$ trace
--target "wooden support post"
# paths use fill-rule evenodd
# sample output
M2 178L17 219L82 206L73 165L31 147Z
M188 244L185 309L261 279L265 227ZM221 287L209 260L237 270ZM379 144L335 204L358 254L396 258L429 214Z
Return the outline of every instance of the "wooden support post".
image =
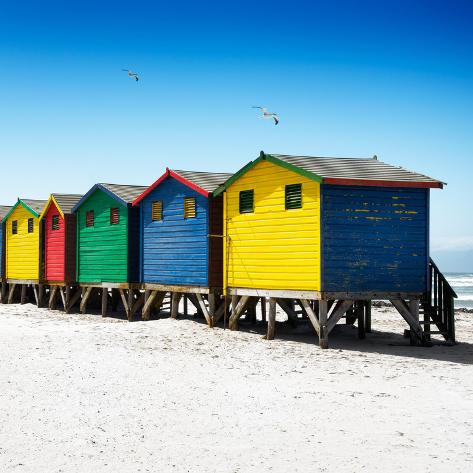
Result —
M129 322L133 321L133 314L132 310L134 302L134 290L130 288L129 287L128 292L127 307L128 305L127 316Z
M261 297L261 311L262 321L265 322L266 322L266 297Z
M355 304L355 312L357 319L358 338L363 340L366 336L365 329L365 316L364 305L363 301L356 301Z
M108 296L108 288L103 287L102 289L101 306L101 313L102 317L106 317L107 316Z
M276 313L276 299L274 298L270 298L269 301L269 308L268 319L267 332L266 339L269 340L273 340L275 335Z
M142 311L142 320L146 320L146 321L150 319L151 311L151 309L156 298L159 293L157 292L159 291L152 291L146 290L145 293L145 302Z
M213 326L213 319L210 315L209 311L206 306L202 296L202 294L195 294L197 300L200 308L202 312L203 313L208 325L212 328Z
M45 288L44 284L38 284L38 307L43 307L45 292Z
M184 315L187 316L188 316L188 299L187 295L184 295L183 298L183 305Z
M414 299L409 301L409 310L413 318L419 326L419 301L418 299ZM419 340L413 330L410 330L410 345L415 346L419 344Z
M331 332L337 323L344 314L351 308L353 304L353 300L339 300L335 305L331 312L330 316L327 322L327 336Z
M1 287L1 303L4 304L7 302L8 298L8 285L6 282L2 282Z
M56 308L56 296L58 287L56 286L50 286L49 299L48 308L51 310L55 310Z
M133 321L135 313L144 305L145 295L144 291L143 293L138 292L139 295L136 301L132 304L131 309L131 318Z
M178 314L179 304L179 302L182 296L182 293L174 292L173 291L171 298L171 318L177 318Z
M127 299L125 296L124 290L123 289L119 289L119 293L127 316L128 319L128 315L129 311Z
M208 310L209 319L208 321L209 327L213 328L214 326L214 320L216 309L216 296L215 292L211 291L208 296L208 305L209 303Z
M83 293L82 299L80 305L80 312L83 314L85 314L87 309L87 303L90 296L92 292L93 288L91 287L85 287L82 289Z
M232 311L229 321L229 328L232 330L237 330L239 317L242 315L250 299L250 296L241 296L241 297L235 307L232 304ZM232 297L232 303L234 303L233 296Z
M235 310L240 299L240 297L236 295L232 295L231 298L231 314L233 314Z
M35 300L37 307L39 307L39 303L38 292L36 285L33 285L33 291L35 299Z
M371 300L367 300L366 302L365 300L365 331L368 333L372 333L371 316L372 304Z
M14 283L10 284L8 298L8 304L10 304L13 302L15 290L16 290L16 285L17 284Z
M69 313L72 309L73 307L79 300L80 299L83 292L78 286L75 292L72 296L73 297L69 296L69 301L67 307L67 313Z
M20 304L26 304L27 302L27 291L28 287L26 284L22 284L21 287L21 295Z
M218 308L215 312L213 321L215 325L227 311L231 301L229 297L224 297L222 302Z
M302 306L306 312L320 340L320 325L319 320L316 315L308 300L304 299L300 300Z
M328 306L326 300L319 300L319 323L320 327L319 338L319 344L320 348L324 349L328 349L328 333L327 324Z
M393 305L398 311L408 324L410 327L411 332L415 333L420 341L423 342L425 341L424 334L419 322L419 313L418 309L419 305L419 300L412 301L412 308L410 302L409 306L401 299L391 299L390 301ZM417 304L417 311L416 309L417 317L410 312L415 304Z
M65 289L65 305L64 309L67 314L69 312L69 308L71 296L71 288L68 284Z

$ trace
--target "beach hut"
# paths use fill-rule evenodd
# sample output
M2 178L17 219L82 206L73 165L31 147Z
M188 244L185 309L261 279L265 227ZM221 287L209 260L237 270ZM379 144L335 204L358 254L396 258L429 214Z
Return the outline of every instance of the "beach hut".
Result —
M28 292L28 287L32 287L36 303L41 306L43 287L41 281L41 227L39 223L39 216L46 202L45 200L19 199L17 202L3 218L5 225L5 277L9 287L8 303L12 302L18 286L21 287L21 303L27 302Z
M143 299L135 300L139 286L139 207L133 207L132 202L147 189L143 186L109 184L101 183L93 186L73 207L72 212L76 214L77 224L77 281L82 288L83 292L81 303L81 311L86 312L87 303L93 291L101 293L102 301L102 315L106 315L109 290L114 301L116 297L122 300L127 316L131 319L138 308Z
M312 322L319 336L321 346L326 348L329 333L340 318L353 307L358 315L361 337L365 323L370 324L368 302L374 299L390 299L410 326L412 335L424 341L426 336L419 321L419 302L430 289L431 266L429 262L429 189L443 187L443 183L435 179L372 159L328 158L267 154L263 153L236 173L213 193L214 197L224 194L225 251L224 286L225 292L234 297L235 304L229 326L236 329L238 318L250 301L256 297L270 297L268 338L274 337L274 315L278 303L292 320L297 316L291 304L296 301Z
M7 215L11 208L10 206L0 206L0 281L2 286L0 293L0 303L6 301L7 289L7 284L5 280L5 276L4 272L5 266L5 237L6 237L4 229L5 225L3 222L4 217Z
M49 308L55 309L58 293L59 294L65 311L69 311L71 302L75 303L79 297L78 291L75 287L76 275L76 216L71 212L74 205L81 199L83 195L69 194L60 194L51 194L39 217L43 227L43 280L49 287ZM75 288L78 295L72 294Z
M216 312L216 298L222 286L223 269L222 252L223 211L222 204L222 196L212 198L212 192L232 175L224 173L198 172L166 169L165 173L133 202L133 206L141 206L140 235L140 279L146 291L146 301L143 312L143 317L148 319L151 306L163 300L165 293L171 293L171 315L175 318L180 298L184 295L203 313L209 325L213 325L215 318L222 314Z

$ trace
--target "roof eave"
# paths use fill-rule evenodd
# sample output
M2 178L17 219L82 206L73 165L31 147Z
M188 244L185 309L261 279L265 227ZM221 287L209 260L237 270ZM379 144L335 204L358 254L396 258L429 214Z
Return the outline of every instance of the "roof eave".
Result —
M128 206L128 202L125 201L112 192L104 186L99 183L93 186L74 206L71 211L71 213L76 213L77 211L83 204L96 190L100 190L115 200L119 203L126 207Z
M167 178L171 177L183 184L199 193L205 197L209 198L210 193L204 189L185 178L174 171L173 171L166 167L166 171L150 186L139 196L135 200L132 205L135 206L139 204L143 200Z
M45 216L49 209L53 202L55 206L58 210L62 218L64 218L64 214L53 195L54 194L51 194L42 211L39 217L39 220L42 220Z
M338 178L333 178L327 177L322 180L324 184L340 185L351 186L349 185L357 186L396 187L419 188L438 188L442 189L445 183L438 181L400 181L392 180L388 181L384 180L366 179Z

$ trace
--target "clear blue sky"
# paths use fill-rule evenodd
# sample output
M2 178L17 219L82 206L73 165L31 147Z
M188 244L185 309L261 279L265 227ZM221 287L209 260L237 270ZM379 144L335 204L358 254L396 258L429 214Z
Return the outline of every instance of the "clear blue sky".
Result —
M0 2L0 147L1 171L0 204L12 204L17 197L46 198L50 192L85 192L96 182L149 184L167 167L234 172L261 151L294 154L366 157L376 154L384 161L422 172L448 182L446 189L432 191L431 230L433 251L456 249L473 253L473 221L471 217L470 184L473 168L473 2L449 1L304 2L296 1L225 2L49 1ZM258 119L251 105L264 105L281 114L280 126ZM141 73L142 81L134 84L120 68L131 68Z

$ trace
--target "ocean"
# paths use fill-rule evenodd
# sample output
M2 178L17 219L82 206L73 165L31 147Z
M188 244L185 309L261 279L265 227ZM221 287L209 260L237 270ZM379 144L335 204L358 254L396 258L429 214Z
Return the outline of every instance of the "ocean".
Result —
M473 308L473 273L444 273L445 276L454 290L457 293L458 297L455 301L455 308Z

